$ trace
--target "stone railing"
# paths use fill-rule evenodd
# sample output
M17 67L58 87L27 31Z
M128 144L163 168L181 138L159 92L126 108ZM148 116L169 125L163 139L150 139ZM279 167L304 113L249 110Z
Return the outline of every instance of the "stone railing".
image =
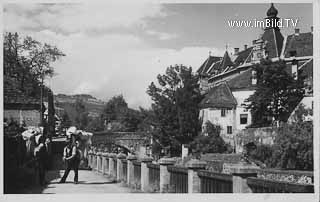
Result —
M228 166L229 173L222 173L206 170L207 162L194 159L189 160L184 167L180 167L174 166L176 161L172 158L162 158L156 164L151 157L147 157L138 159L136 156L131 155L127 156L121 153L119 154L95 152L88 152L88 162L93 171L109 176L117 182L121 182L130 187L144 192L177 193L288 193L310 193L314 192L314 188L313 184L301 184L290 182L283 182L270 179L264 179L257 176L264 172L256 167L245 163L232 164ZM310 173L306 176L312 177Z

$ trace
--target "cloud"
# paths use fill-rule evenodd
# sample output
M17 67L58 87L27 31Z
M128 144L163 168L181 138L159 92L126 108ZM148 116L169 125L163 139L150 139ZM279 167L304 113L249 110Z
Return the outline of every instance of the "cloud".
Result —
M173 34L162 32L160 32L152 30L148 30L145 32L149 35L155 36L159 38L161 40L166 40L173 39L178 37L177 34Z
M5 29L20 31L25 35L29 35L37 40L55 45L67 55L53 64L57 75L50 80L50 84L55 93L64 93L68 94L81 93L87 93L105 100L122 93L130 107L136 108L140 106L149 107L151 102L150 98L146 93L147 87L152 81L156 81L157 74L163 74L168 66L176 64L182 64L192 66L195 71L201 65L211 51L216 55L222 55L224 51L213 47L185 47L179 50L168 48L151 47L144 39L132 33L104 33L94 36L87 34L88 30L102 29L118 26L144 25L144 18L157 16L161 17L167 15L161 10L161 5L138 4L122 6L115 3L107 7L94 4L87 5L53 4L49 6L35 6L31 8L30 5L6 6L5 17ZM149 30L149 34L157 37L161 40L167 40L177 36L173 34Z
M144 19L148 17L160 17L165 15L160 4L136 3L127 4L115 3L102 4L100 3L92 3L88 4L51 4L47 5L43 4L6 4L5 7L4 30L15 31L27 28L32 29L38 29L37 31L44 29L49 29L69 34L69 33L82 32L90 30L103 30L115 27L145 26Z

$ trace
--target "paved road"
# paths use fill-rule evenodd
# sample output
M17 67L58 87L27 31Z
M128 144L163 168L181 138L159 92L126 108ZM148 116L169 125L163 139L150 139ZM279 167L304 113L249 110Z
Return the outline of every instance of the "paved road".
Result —
M65 194L69 193L76 194L104 193L131 193L137 192L124 186L119 183L115 183L109 178L104 175L92 171L82 170L79 171L79 183L74 185L73 181L74 173L75 172L71 171L66 181L67 182L62 184L58 183L64 171L63 170L59 171L50 171L47 174L47 180L50 183L45 187L34 187L33 189L25 191L28 193L33 193L56 194Z

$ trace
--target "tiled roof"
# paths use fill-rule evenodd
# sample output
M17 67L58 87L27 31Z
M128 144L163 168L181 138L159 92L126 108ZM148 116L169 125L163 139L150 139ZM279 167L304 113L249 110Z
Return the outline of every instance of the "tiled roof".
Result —
M251 78L252 74L252 70L251 68L247 70L242 72L228 81L227 82L231 90L248 89L252 89L255 87L252 84Z
M233 62L232 62L230 57L227 51L226 51L222 59L219 61L215 63L213 63L213 64L208 71L209 74L212 75L219 74L226 70L227 70L227 68L233 67Z
M237 104L237 102L232 93L230 89L226 83L225 82L218 85L216 86L209 90L209 91L205 97L200 103L200 107L203 108L234 108Z
M5 76L3 78L3 88L4 108L9 108L7 107L14 108L14 106L16 106L20 108L28 107L29 108L35 108L39 109L40 103L40 101L29 96L28 96L23 92L19 89L19 86L16 80L12 78Z
M250 47L246 49L238 53L238 54L235 60L234 61L235 66L238 66L242 64L246 61L247 62L251 62L251 57L249 57L249 56L252 51L253 47Z
M279 29L271 28L265 30L262 36L262 39L265 43L265 49L268 53L268 56L271 60L271 58L280 57L281 52L283 44L284 37L282 35Z
M198 74L204 74L209 73L207 72L213 63L218 61L221 60L221 57L211 56L210 55L200 67L197 71Z
M287 58L291 56L290 53L292 51L296 51L296 57L308 56L312 56L313 54L313 35L310 31L309 33L301 33L298 35L293 34L288 36L286 41L284 53L284 57Z

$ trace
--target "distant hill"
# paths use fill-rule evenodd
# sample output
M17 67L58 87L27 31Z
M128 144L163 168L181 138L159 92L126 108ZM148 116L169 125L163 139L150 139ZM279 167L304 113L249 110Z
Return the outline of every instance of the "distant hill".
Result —
M65 94L56 94L58 95L54 95L54 98L56 107L61 108L65 111L67 112L70 117L72 121L75 113L74 104L75 103L77 99L81 99L84 103L89 113L89 117L98 117L102 111L106 103L107 102L105 102L94 97L90 95L86 94L67 95ZM59 112L62 113L64 112Z

